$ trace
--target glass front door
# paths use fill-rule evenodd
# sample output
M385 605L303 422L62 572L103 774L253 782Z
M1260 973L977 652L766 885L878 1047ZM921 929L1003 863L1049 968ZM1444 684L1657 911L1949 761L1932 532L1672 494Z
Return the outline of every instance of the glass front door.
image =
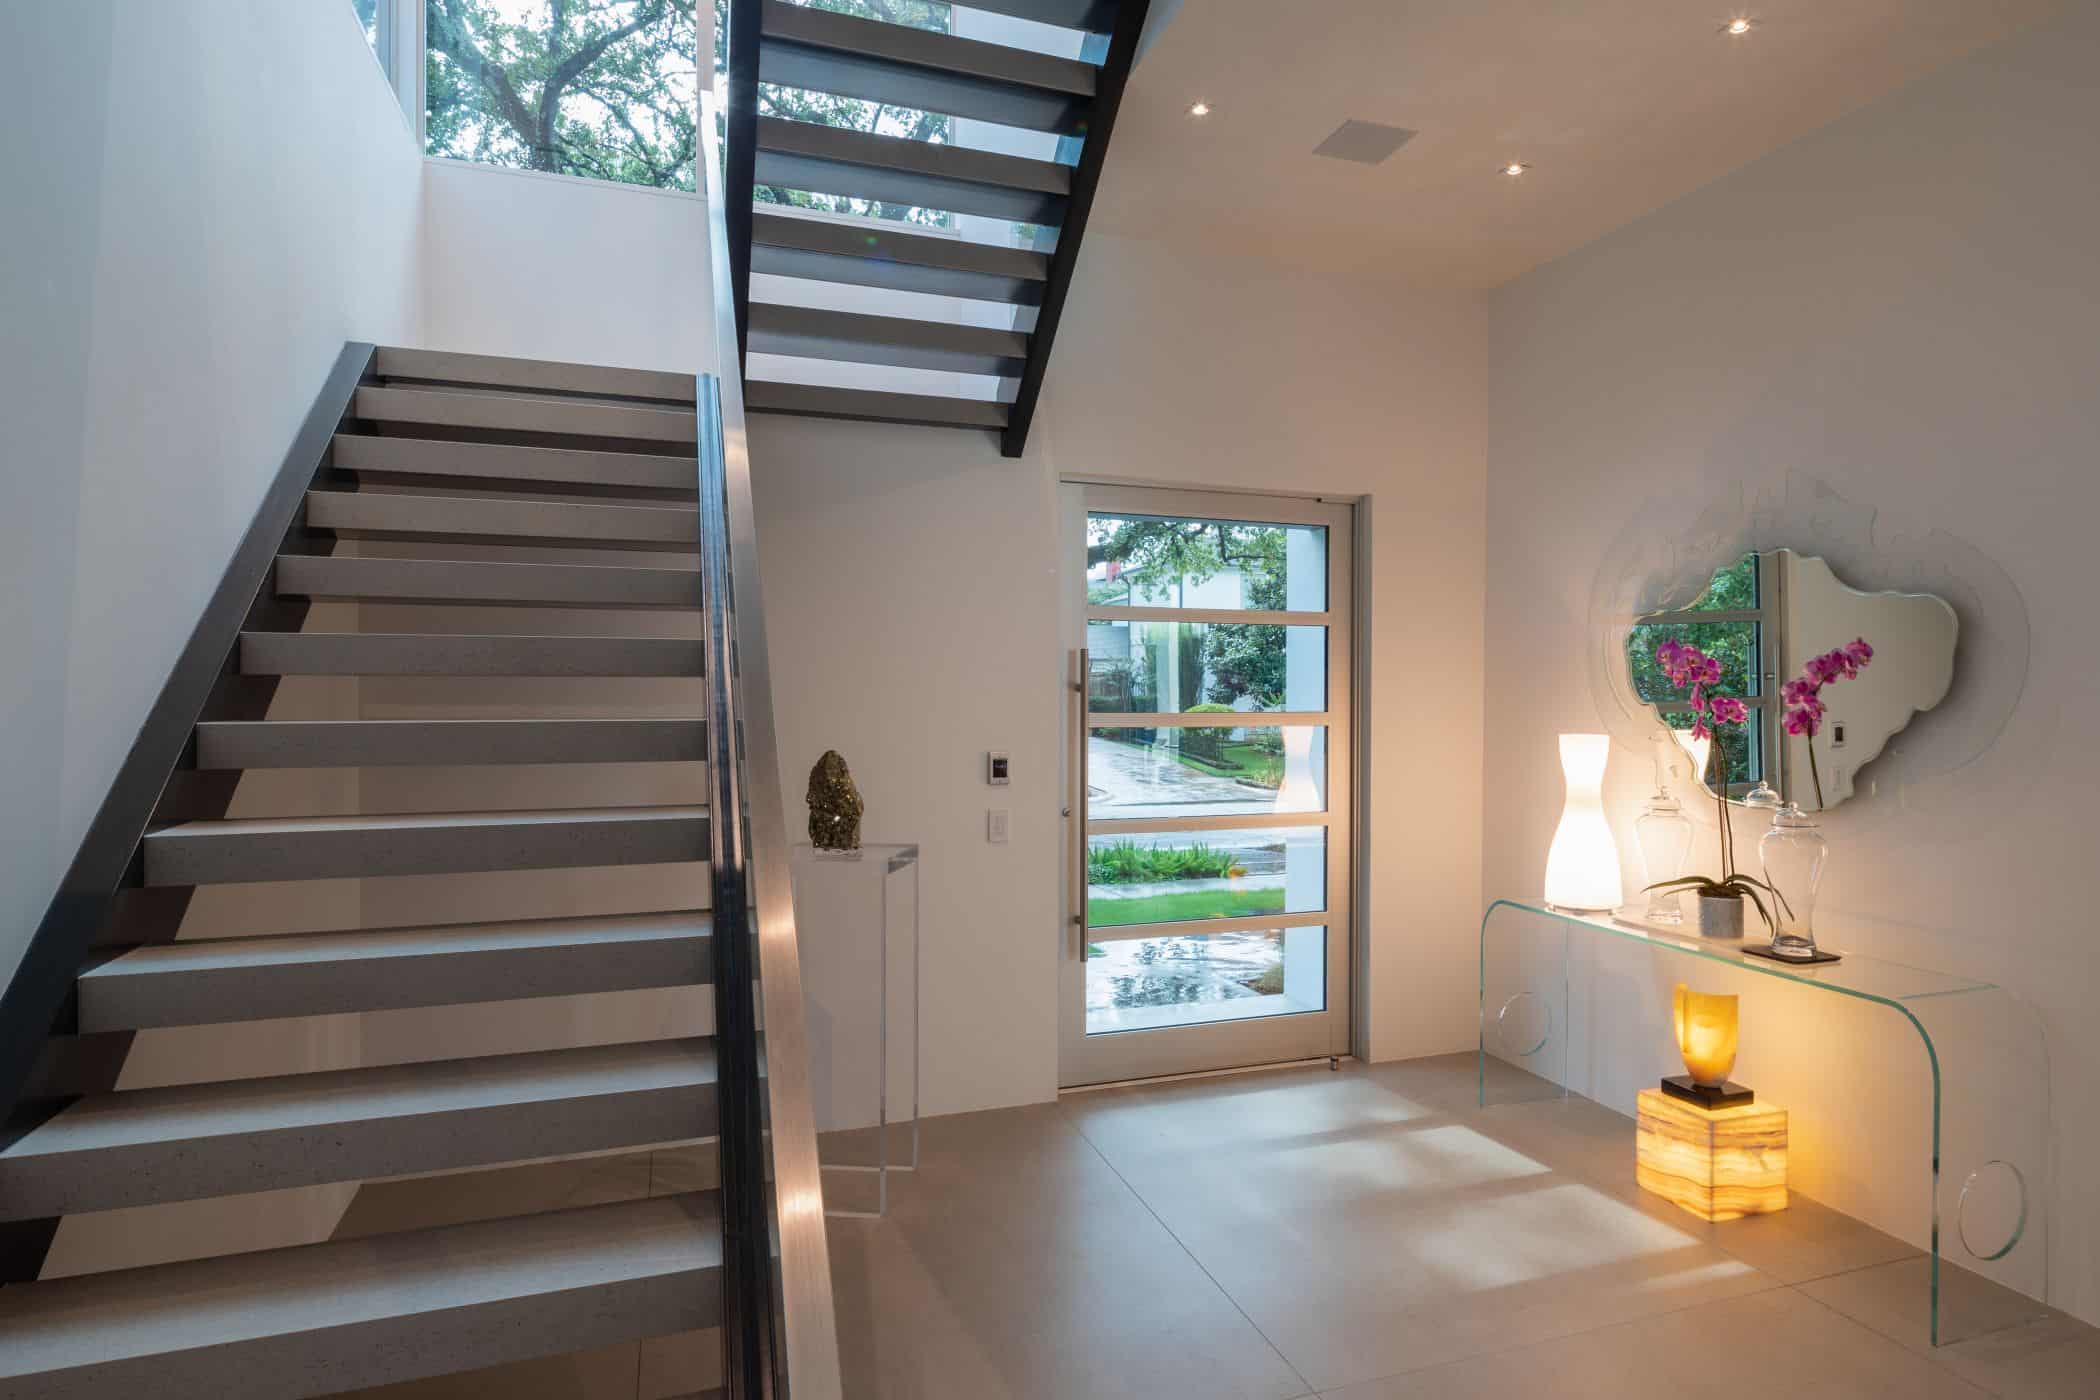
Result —
M1062 995L1061 1083L1072 1085L1339 1054L1348 1050L1351 866L1350 656L1351 509L1311 501L1076 485L1065 490L1069 820Z

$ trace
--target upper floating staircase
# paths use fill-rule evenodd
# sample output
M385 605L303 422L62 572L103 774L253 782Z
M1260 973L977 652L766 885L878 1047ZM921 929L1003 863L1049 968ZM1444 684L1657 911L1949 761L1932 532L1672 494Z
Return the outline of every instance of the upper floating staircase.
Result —
M0 1011L0 1397L307 1397L454 1375L448 1395L505 1394L512 1365L634 1344L646 1397L789 1395L832 1400L838 1384L817 1216L781 1212L779 1191L814 1191L813 1139L798 1064L799 1013L777 796L748 782L773 764L762 644L733 647L757 600L747 481L727 454L724 415L737 405L711 378L349 346L144 729ZM285 775L416 771L505 793L602 765L673 800L553 809L524 798L483 811L322 810L280 796ZM243 1058L242 1025L324 1017L413 1016L443 1044L441 1014L500 1004L501 1053L359 1055L319 1068ZM301 1242L166 1245L162 1212L330 1185L357 1192L343 1225ZM370 691L342 718L314 718L298 708L303 677L407 678L444 717L373 718ZM428 920L315 928L308 891L349 879ZM633 1024L577 1036L563 998L659 991ZM461 921L456 875L479 883L524 877L508 916ZM69 1219L133 1261L49 1269ZM560 1162L598 1164L588 1204L532 1185ZM420 1202L390 1227L348 1228L372 1189ZM787 956L763 953L761 926L787 935ZM624 677L674 686L638 697Z
M747 401L752 411L989 429L999 432L1003 454L1018 457L1025 444L1150 0L975 0L952 21L1037 45L1057 53L869 19L787 0L730 0L727 208L736 303L747 352L798 361L799 374L748 370ZM797 89L955 119L943 140L920 140L768 115L764 90ZM923 222L812 213L776 199L752 203L760 190L879 202ZM824 362L971 379L932 378L922 393L884 387L864 370L826 371ZM962 299L944 315L937 303L883 297L886 292ZM1017 19L1050 29L998 24Z

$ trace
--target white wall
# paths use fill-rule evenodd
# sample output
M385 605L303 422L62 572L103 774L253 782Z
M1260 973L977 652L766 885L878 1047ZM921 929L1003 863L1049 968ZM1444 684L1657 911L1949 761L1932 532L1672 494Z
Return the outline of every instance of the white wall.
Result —
M705 201L699 195L447 160L429 160L423 167L423 341L428 348L660 370L696 372L715 363Z
M1359 623L1369 630L1369 897L1358 918L1370 941L1371 1050L1379 1059L1453 1049L1472 1043L1472 926L1477 918L1486 320L1477 299L1344 284L1242 262L1210 262L1141 240L1089 238L1026 458L1002 459L990 435L761 417L751 427L784 777L793 800L825 747L845 753L868 804L867 839L925 843L925 1104L932 1114L1047 1099L1056 1092L1063 659L1058 640L1055 482L1062 476L1368 498L1370 590L1358 598ZM1013 785L996 791L981 783L984 750L1012 751ZM1011 844L985 843L988 806L1012 809Z
M8 254L0 268L0 420L7 424L0 490L0 702L0 975L10 974L134 735L344 340L416 341L420 162L404 120L345 0L226 0L205 21L194 8L120 0L81 0L63 5L8 4L0 14L0 58L14 116L0 156L0 188L7 191Z
M1930 559L1954 547L1929 535L1944 530L2010 573L2033 621L2032 673L2001 737L1974 763L1934 775L1929 731L1897 738L1884 762L1908 758L1912 776L1827 814L1826 942L2001 982L2039 1006L2049 1043L2058 1144L2051 1252L2054 1302L2100 1319L2100 1185L2091 1172L2100 1063L2089 1028L2096 990L2089 811L2100 763L2082 734L2100 699L2089 558L2100 505L2100 337L2100 185L2092 177L2091 133L2100 125L2100 12L2089 5L1847 118L1496 294L1493 303L1493 446L1488 507L1486 893L1536 892L1560 794L1553 734L1606 727L1591 676L1600 639L1586 604L1628 522L1645 515L1659 530L1743 530L1775 544L1823 533L1833 506L1783 489L1792 471L1879 515L1881 544ZM1873 1142L1826 1121L1818 1171L1846 1208L1877 1219L1916 1177L1918 1142ZM1649 957L1617 967L1644 992L1602 1056L1635 1061L1664 1046L1668 985L1685 967L1652 970ZM1745 1044L1823 1035L1829 997L1745 1005ZM1824 1066L1829 1082L1913 1071L1916 1044L1895 1038ZM1646 754L1619 747L1609 789L1624 852L1649 771ZM1964 619L1963 647L2004 647L2018 609ZM1626 1106L1631 1082L1590 1086ZM1978 1088L2028 1097L2027 1079Z

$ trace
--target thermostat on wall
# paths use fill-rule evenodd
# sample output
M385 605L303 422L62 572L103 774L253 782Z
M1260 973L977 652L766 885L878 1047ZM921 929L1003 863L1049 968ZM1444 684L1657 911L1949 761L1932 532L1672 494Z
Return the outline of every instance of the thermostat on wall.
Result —
M989 785L998 786L1009 785L1009 751L990 751L987 755L986 781Z

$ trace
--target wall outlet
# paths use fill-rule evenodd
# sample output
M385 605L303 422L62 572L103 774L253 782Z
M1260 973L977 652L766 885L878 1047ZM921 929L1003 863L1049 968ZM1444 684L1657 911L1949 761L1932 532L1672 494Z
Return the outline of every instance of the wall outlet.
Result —
M987 842L994 844L1006 844L1009 839L1009 822L1010 814L1008 809L987 809Z

